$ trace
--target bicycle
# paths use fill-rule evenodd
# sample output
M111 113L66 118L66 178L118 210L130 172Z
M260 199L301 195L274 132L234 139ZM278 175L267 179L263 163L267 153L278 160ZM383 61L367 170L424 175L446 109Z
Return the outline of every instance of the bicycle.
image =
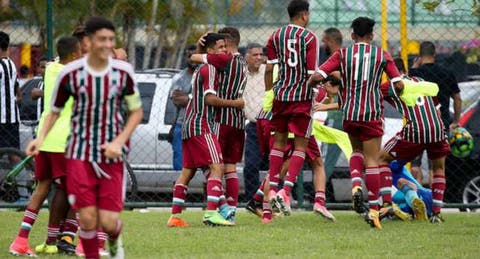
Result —
M28 199L33 192L36 186L36 181L34 177L34 165L33 156L28 156L23 152L15 148L0 148L0 175L4 175L0 183L0 199L6 202L11 203L18 201L21 198ZM15 161L19 159L21 161Z

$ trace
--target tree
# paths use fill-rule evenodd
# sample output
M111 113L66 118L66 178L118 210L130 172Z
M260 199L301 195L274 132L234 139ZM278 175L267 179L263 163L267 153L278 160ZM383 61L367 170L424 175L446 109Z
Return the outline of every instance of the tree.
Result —
M436 9L442 2L446 4L450 4L456 1L454 0L444 0L446 1L438 0L415 0L417 4L422 2L423 7L427 10L434 12ZM480 4L478 0L472 0L471 9L471 14L474 16L480 16Z

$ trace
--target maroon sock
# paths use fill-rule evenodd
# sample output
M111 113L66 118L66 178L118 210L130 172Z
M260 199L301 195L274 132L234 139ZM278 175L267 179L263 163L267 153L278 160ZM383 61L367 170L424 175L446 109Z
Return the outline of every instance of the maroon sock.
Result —
M58 224L48 224L47 231L47 238L45 242L50 245L55 244L58 236L59 234L60 225Z
M305 151L295 150L292 155L290 161L288 168L288 172L285 178L284 185L283 189L285 190L285 195L289 196L294 185L296 181L296 179L302 168L304 163L305 157Z
M437 214L440 213L443 202L444 192L446 187L446 183L445 176L441 175L434 175L433 177L432 188L433 204L432 209L433 213Z
M319 203L320 205L325 206L325 198L326 200L325 192L323 191L316 191L315 196L315 203Z
M34 210L27 208L25 211L22 223L21 222L21 227L18 233L18 236L24 238L28 238L29 233L32 227L33 226L38 215L39 210Z
M379 191L380 189L380 194L382 198L383 204L392 204L392 197L391 193L392 187L392 173L389 166L387 165L380 165L379 168L380 179L381 185Z
M280 179L280 172L283 164L284 158L284 151L279 149L273 148L272 149L269 158L269 175L270 183L269 181L270 190L277 192Z
M257 201L258 202L262 202L263 200L264 194L265 196L264 192L263 192L266 181L267 178L264 178L261 183L258 189L254 195L253 196L253 200Z
M225 174L226 196L226 200L229 206L237 207L239 191L239 181L236 170L231 172L226 172Z
M67 218L64 223L63 226L63 230L62 235L65 235L71 237L73 241L74 240L76 233L78 229L78 222L76 218Z
M223 194L222 183L221 179L210 177L207 181L207 210L216 210L218 207L218 203L219 205L220 198Z
M105 241L107 240L108 236L109 235L105 232L104 232L102 228L98 228L100 229L97 229L98 248L105 248Z
M85 257L87 259L99 259L100 257L98 251L98 242L97 233L96 229L90 230L83 230L80 228L79 232L79 236L81 240L83 246Z
M351 181L352 185L352 188L357 187L362 187L362 176L364 169L364 158L363 154L359 151L355 151L352 155L349 162L350 172Z
M368 197L369 205L370 209L379 210L379 194L380 180L379 171L378 167L367 167L365 171L366 171L366 177L365 175L366 182L366 186L368 190Z
M185 205L185 200L188 188L188 187L182 184L175 184L173 188L173 193L172 206L171 213L173 214L177 214L182 213L182 211Z
M119 219L117 219L116 229L115 227L114 231L107 233L105 233L105 241L108 236L109 241L110 240L115 240L120 236L123 226L123 221Z

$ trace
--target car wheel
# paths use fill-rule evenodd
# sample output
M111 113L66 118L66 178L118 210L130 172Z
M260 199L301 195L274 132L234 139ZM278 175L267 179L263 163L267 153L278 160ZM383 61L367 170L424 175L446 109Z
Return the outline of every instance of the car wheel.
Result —
M466 204L480 204L480 176L478 176L466 183L466 184L463 191L463 203ZM467 211L474 211L477 209L470 209Z

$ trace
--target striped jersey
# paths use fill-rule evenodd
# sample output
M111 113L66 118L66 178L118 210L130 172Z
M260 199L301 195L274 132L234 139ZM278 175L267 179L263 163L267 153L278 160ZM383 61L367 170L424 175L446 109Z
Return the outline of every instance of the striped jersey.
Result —
M320 67L320 73L325 77L332 72L340 70L342 78L342 83L340 87L339 103L342 110L344 120L353 121L373 121L382 119L382 106L381 99L382 97L380 88L382 72L386 72L392 83L400 80L400 75L390 55L382 49L370 44L364 43L355 43L354 45L338 50L325 62Z
M192 97L187 104L184 123L182 127L182 139L186 139L210 133L214 133L214 123L215 107L206 104L205 100L206 94L217 94L217 87L218 77L217 72L214 66L207 64L202 64L195 72L192 79Z
M260 120L263 119L267 120L271 120L272 116L272 111L270 110L271 111L266 111L262 108L261 108L257 116L256 115L256 120Z
M428 143L433 143L443 141L446 137L444 124L441 119L440 112L432 97L428 96L419 97L415 106L408 106L396 95L394 89L388 81L387 83L382 84L381 88L384 99L403 115L406 120L406 123L400 133L403 139L413 143L423 144ZM413 78L413 80L419 80L414 78Z
M219 77L219 85L217 94L218 98L232 100L242 97L247 81L247 64L243 57L238 53L231 54L229 53L218 53L216 54L207 54L206 57L207 63L212 64L217 69ZM216 108L216 119L214 120L221 124L228 125L240 129L245 129L245 115L243 109L240 109L232 107L225 107L223 108Z
M52 97L51 110L55 112L60 112L71 95L74 99L73 110L71 122L71 134L68 143L66 153L66 158L77 159L92 162L119 162L122 158L110 159L105 157L100 147L104 143L110 142L122 132L125 122L126 107L123 103L126 96L132 95L138 92L134 77L133 67L126 62L115 59L109 58L108 65L103 71L94 71L87 63L87 58L83 57L66 65L58 76ZM128 147L123 146L125 153Z
M314 33L303 27L291 24L276 30L270 37L267 42L266 48L268 64L279 64L279 72L278 79L273 87L275 95L275 99L281 101L304 101L312 99L312 89L307 84L309 77L314 71L318 64L318 41L317 37Z
M17 73L15 65L11 59L7 57L2 57L0 60L0 124L15 123L19 123L20 121L19 111L16 98L17 80Z

